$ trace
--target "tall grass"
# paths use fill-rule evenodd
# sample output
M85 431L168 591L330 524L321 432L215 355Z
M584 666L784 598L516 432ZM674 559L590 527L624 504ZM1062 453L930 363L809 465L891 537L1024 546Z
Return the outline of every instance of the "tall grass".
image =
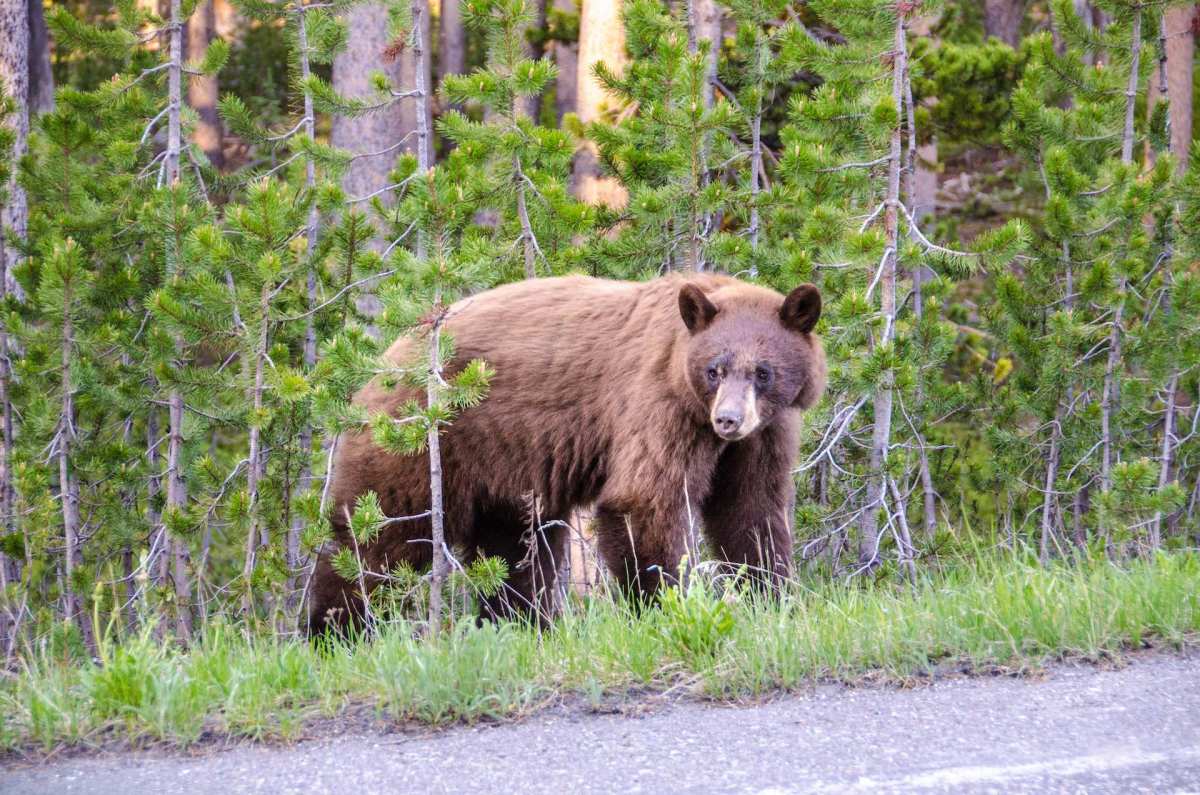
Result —
M111 742L193 744L205 738L294 738L313 720L354 711L385 721L417 721L431 725L524 715L558 698L600 699L633 691L674 689L708 697L737 698L791 689L824 677L850 682L869 674L900 678L928 672L945 659L970 666L1027 665L1067 656L1093 658L1151 642L1180 645L1200 631L1200 555L1159 555L1119 566L1100 560L1042 566L1020 557L995 555L924 574L917 584L836 582L794 586L779 599L767 599L697 587L664 600L659 609L636 611L603 598L572 602L552 629L541 633L515 623L477 628L468 620L434 639L419 638L411 627L393 626L372 641L317 649L294 639L250 636L222 620L208 625L195 645L185 651L158 641L150 630L120 646L105 645L100 663L81 662L44 647L26 654L21 668L0 683L0 748Z

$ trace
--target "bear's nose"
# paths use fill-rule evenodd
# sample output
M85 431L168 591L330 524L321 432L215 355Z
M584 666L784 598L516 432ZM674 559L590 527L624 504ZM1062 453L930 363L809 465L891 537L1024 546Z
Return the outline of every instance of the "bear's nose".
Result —
M724 435L736 432L740 427L743 421L743 415L735 410L725 409L718 412L714 421L715 427L718 433Z

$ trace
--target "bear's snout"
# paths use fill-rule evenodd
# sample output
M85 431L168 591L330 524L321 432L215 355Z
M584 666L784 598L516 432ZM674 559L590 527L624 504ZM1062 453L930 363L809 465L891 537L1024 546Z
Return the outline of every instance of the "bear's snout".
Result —
M727 441L736 441L753 433L761 423L757 402L757 396L753 386L749 381L727 380L721 383L713 402L710 414L710 422L716 434Z
M714 427L718 434L724 436L731 436L735 435L742 425L743 419L743 415L740 411L736 411L731 409L726 409L719 412L714 419Z

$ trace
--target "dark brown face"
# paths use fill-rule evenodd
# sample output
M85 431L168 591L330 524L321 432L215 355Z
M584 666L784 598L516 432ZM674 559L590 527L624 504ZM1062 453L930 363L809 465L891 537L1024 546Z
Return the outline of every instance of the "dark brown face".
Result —
M781 410L793 406L808 407L817 400L823 385L824 362L819 345L811 335L821 312L821 296L813 285L804 285L792 291L776 311L764 311L760 302L744 305L731 302L727 307L711 301L696 285L684 285L679 297L681 315L692 336L687 361L689 383L709 408L709 420L715 434L731 442L747 437L768 424Z

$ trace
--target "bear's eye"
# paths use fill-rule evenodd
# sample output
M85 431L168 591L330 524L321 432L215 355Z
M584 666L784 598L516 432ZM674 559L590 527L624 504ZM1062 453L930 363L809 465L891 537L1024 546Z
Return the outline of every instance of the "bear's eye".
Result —
M756 370L755 375L756 381L758 385L763 386L767 385L771 382L772 374L770 368L763 365L760 365Z
M709 382L714 383L718 381L719 377L719 372L718 368L714 366L710 366L706 371L706 375Z

